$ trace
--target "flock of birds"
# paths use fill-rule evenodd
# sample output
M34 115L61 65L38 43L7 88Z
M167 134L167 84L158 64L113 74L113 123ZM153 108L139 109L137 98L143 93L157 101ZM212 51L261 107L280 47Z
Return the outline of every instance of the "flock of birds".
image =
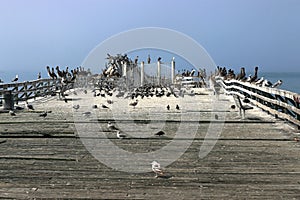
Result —
M276 88L282 85L283 81L281 80L276 81L278 82L273 83L263 77L258 77L258 67L256 66L254 70L254 75L250 74L247 77L246 75L245 68L241 66L240 73L235 75L234 70L231 69L227 70L226 67L219 67L218 65L217 69L216 76L220 76L224 78L226 80L231 80L233 79L238 80L244 82L248 82L254 84L258 86L267 87Z
M75 80L78 74L87 74L88 72L82 67L81 66L70 70L68 66L63 70L58 66L50 68L49 66L46 66L47 73L49 78L52 79L60 79L63 84L73 83ZM19 80L19 76L17 73L16 76L10 81L13 82L18 82ZM42 78L41 73L42 72L38 72L37 77L38 80Z

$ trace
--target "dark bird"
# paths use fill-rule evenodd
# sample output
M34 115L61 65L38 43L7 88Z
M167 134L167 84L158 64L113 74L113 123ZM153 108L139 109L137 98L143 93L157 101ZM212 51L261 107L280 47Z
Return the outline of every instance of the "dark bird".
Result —
M33 105L29 104L28 103L26 100L26 106L28 110L34 110Z
M24 107L16 106L15 109L18 110L24 110Z
M246 98L242 101L245 103L250 103L250 100L247 98Z
M240 80L244 79L244 78L246 74L245 73L245 69L246 68L242 67L240 73L236 76L236 80Z
M218 120L218 115L216 113L214 117L215 117L215 120Z
M37 75L37 79L41 79L41 73L40 71Z
M162 58L160 56L158 59L159 63L160 62Z
M102 105L101 104L102 108L107 109L109 109L109 107L103 104Z
M74 105L73 108L77 111L80 107L80 105L78 104L76 105Z
M136 100L136 101L129 104L131 107L132 105L134 109L137 104L138 104L138 100Z
M139 56L136 56L135 61L134 59L134 64L137 65L138 64L138 60Z
M64 76L63 70L62 72L59 68L59 66L56 66L57 73L60 78L63 78Z
M16 113L12 110L10 110L9 113L11 116L16 116Z
M258 67L255 67L255 70L254 75L255 76L251 77L250 81L251 83L257 81L258 73Z
M176 110L180 110L180 108L178 104L176 106Z
M231 109L235 109L237 107L235 105L231 105Z
M111 100L107 100L108 105L109 104L113 104L113 101Z
M150 55L148 55L147 62L149 65L151 62L151 60Z
M170 110L170 106L168 104L167 106L167 110Z
M87 117L88 117L92 114L91 113L90 111L86 111L88 112L83 112L82 114Z
M92 107L93 109L97 109L99 107L97 105L93 105Z
M17 82L19 78L18 77L18 73L12 81L13 82Z
M38 116L43 117L45 118L47 116L47 112L44 112Z
M85 93L83 94L87 94L87 90L82 91Z
M53 79L57 79L57 76L54 70L54 68L52 68L51 73L52 80Z
M160 131L156 133L155 134L155 135L160 136L165 135L165 132L161 131Z

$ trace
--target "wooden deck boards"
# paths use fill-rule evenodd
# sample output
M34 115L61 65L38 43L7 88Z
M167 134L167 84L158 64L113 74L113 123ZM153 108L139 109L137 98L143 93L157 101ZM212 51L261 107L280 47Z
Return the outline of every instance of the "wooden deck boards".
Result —
M184 104L183 113L187 113L198 128L194 138L178 138L178 140L192 140L188 149L181 157L165 168L167 178L155 178L149 163L144 164L149 167L149 172L139 173L124 172L112 169L94 158L83 144L74 124L72 104L52 99L45 102L33 102L37 111L44 110L52 110L45 119L41 119L36 112L19 112L16 117L12 117L5 113L0 113L0 199L26 199L43 198L80 199L84 198L97 199L262 199L300 199L300 143L293 140L297 131L281 120L276 120L257 109L247 112L245 121L238 118L238 111L229 109L231 101L224 101L224 111L226 111L226 120L219 139L210 153L201 160L198 156L211 120L211 108L206 105L200 105L195 109L193 101ZM144 123L149 123L149 113L144 113L142 107L150 104L145 101L135 110L126 110L114 115L107 110L99 109L97 114L88 118L82 118L82 124L95 123L99 117L99 130L93 130L101 136L89 139L98 140L103 144L101 151L110 150L109 141L128 151L137 153L154 151L170 143L178 130L178 122L164 122L165 119L172 120L180 120L182 113L174 111L166 112L164 103L159 107L152 107L157 110L156 120L160 116L163 121L152 121L147 127ZM106 128L106 119L124 120L129 117L146 120L135 123L141 123L153 132L161 128L166 131L166 135L161 137L139 137L139 133L145 136L147 128L130 128L133 122L119 121L118 125L126 128L133 137L127 140L120 140ZM194 96L198 102L207 100L208 96ZM200 120L195 114L192 110L200 110ZM168 103L177 103L175 98ZM213 124L221 121L213 119ZM176 148L169 150L175 152ZM104 101L100 99L97 103ZM190 123L187 121L179 123Z

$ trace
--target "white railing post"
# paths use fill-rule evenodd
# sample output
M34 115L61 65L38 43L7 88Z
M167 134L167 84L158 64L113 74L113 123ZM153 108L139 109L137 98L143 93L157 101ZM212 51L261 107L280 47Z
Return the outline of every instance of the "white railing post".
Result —
M171 62L171 83L174 84L175 80L175 62L174 58Z

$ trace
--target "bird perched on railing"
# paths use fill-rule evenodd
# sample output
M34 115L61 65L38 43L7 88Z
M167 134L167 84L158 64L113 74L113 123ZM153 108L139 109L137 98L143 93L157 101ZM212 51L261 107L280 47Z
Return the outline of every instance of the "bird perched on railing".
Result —
M16 82L20 79L19 78L17 73L15 77L12 81L12 82Z
M282 80L278 80L278 81L274 83L271 87L274 88L276 88L282 85L283 81Z
M61 78L65 77L64 76L64 74L59 68L59 66L56 66L57 75Z
M236 76L236 80L240 80L244 79L245 75L246 76L245 72L245 68L243 67L241 67L241 69L240 73Z
M258 67L257 66L255 67L254 76L251 77L250 82L251 83L257 81L258 73Z
M57 79L57 76L54 71L54 69L53 67L51 71L50 72L50 67L48 66L46 66L47 71L49 78L53 79Z
M262 84L263 87L271 87L273 85L269 80L265 79Z
M264 77L262 77L256 81L255 84L256 85L261 86L264 80Z
M148 55L147 62L149 65L151 62L151 60L150 55Z
M41 72L38 72L37 77L37 79L41 79Z

